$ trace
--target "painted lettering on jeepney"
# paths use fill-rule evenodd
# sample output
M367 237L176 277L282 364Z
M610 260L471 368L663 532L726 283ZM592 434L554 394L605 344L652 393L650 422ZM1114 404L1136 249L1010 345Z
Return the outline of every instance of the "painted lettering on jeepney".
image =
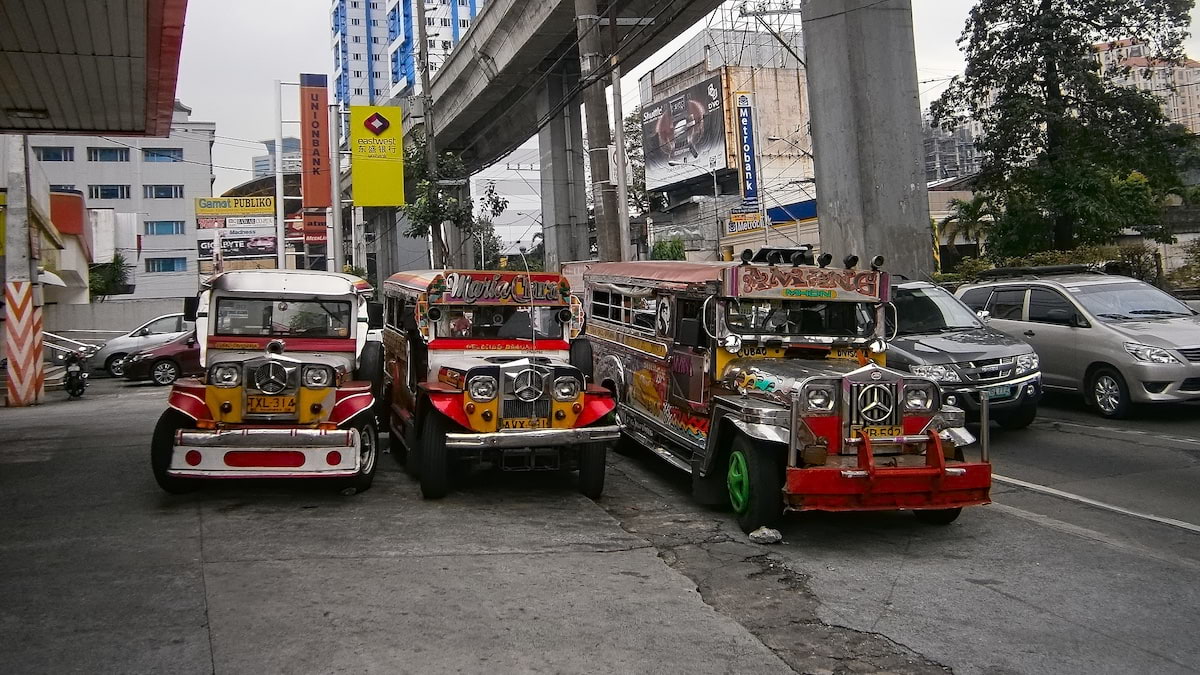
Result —
M710 427L710 422L708 418L690 413L671 405L665 405L664 409L666 420L670 426L700 441L704 441L707 437Z
M834 299L839 289L877 298L879 291L879 272L865 271L776 266L765 268L753 266L739 268L744 293L756 293L777 288L782 289L782 294L791 297L803 297L817 299ZM800 293L795 289L810 289L810 293Z
M515 303L520 304L562 304L570 300L570 288L568 282L557 275L532 275L516 273L480 273L453 272L436 277L430 287L430 300L435 303L462 304L488 303L495 304Z
M666 381L665 374L658 367L648 367L633 372L631 397L647 411L656 413L662 408L666 395Z
M689 376L693 376L693 365L694 361L691 355L672 354L671 359L671 368L672 372L683 375Z
M738 388L742 389L766 392L774 392L779 386L781 382L777 377L753 370L740 373L735 380L735 384Z

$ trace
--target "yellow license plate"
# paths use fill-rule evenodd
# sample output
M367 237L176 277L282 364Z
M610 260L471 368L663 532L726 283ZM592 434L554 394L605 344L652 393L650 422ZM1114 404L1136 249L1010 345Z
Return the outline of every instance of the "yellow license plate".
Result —
M838 348L834 348L829 354L828 358L835 359L840 359L857 360L859 357L859 351L854 349Z
M857 436L860 431L864 432L870 438L896 437L904 435L901 426L888 426L884 425L876 426L863 426L855 425L851 427L851 434Z
M549 426L547 418L518 418L514 419L502 419L501 428L508 429L537 429L546 428Z
M291 413L296 411L296 397L292 396L247 396L247 413Z

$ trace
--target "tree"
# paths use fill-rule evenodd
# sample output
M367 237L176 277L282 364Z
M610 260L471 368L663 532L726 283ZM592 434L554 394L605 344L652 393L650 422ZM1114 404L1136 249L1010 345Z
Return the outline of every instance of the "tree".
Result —
M982 250L981 240L986 234L993 219L993 213L990 203L985 195L975 194L970 201L954 198L949 201L950 213L941 220L941 233L952 248L956 246L959 237L975 243L978 251Z
M1103 73L1092 45L1124 37L1141 43L1153 63L1178 63L1182 58L1182 40L1186 36L1192 0L978 0L959 40L968 65L930 109L936 122L949 129L969 117L981 123L984 133L977 145L984 158L978 189L1005 214L994 226L1001 241L1031 242L1066 251L1079 243L1104 243L1126 226L1161 241L1171 237L1161 223L1161 198L1179 186L1181 169L1196 164L1196 138L1166 120L1159 99L1147 92L1114 84L1109 77L1133 71L1120 64ZM1124 201L1132 193L1136 204Z
M93 264L89 266L89 291L92 299L102 302L107 296L131 292L129 288L129 279L134 267L126 262L126 258L119 252L115 252L111 262Z
M626 156L631 167L627 192L628 206L635 214L643 216L653 211L662 210L666 205L662 193L646 191L646 169L642 135L642 119L641 108L637 105L624 120L624 135Z
M655 241L651 253L651 259L656 260L686 260L685 248L681 239L677 238Z

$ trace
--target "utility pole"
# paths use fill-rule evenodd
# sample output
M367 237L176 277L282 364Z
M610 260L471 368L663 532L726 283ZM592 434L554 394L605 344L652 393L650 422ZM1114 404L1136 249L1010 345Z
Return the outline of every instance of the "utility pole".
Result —
M345 262L342 227L342 202L341 173L342 167L340 146L341 120L338 104L329 105L331 156L331 180L332 202L329 221L329 233L327 237L327 254L328 266L331 270L339 272L343 270Z
M609 27L611 39L612 83L612 95L614 115L615 155L617 183L616 195L620 248L620 261L631 260L631 241L629 215L627 163L624 130L624 119L621 86L621 70L618 52L618 23L616 9L617 3L613 2L609 8Z
M286 250L285 237L286 233L285 214L285 186L282 155L283 151L283 135L282 98L281 94L282 84L281 80L274 80L274 86L275 110L276 114L275 127L274 167L275 177L276 211L276 229L277 269L286 269Z
M418 0L416 4L419 42L420 71L422 94L423 121L425 133L425 146L428 178L429 182L435 184L438 178L433 105L430 86L428 41L426 31L425 0ZM431 225L433 259L432 264L435 269L444 266L446 261L446 254L441 222Z
M598 256L601 261L618 261L625 257L621 247L620 229L616 191L612 181L609 162L609 147L612 143L605 92L605 82L603 78L594 82L583 91L583 105L587 128L588 157L593 189L597 238ZM576 21L580 56L581 78L590 78L598 69L598 64L602 62L602 42L598 27L600 21L596 0L575 0Z

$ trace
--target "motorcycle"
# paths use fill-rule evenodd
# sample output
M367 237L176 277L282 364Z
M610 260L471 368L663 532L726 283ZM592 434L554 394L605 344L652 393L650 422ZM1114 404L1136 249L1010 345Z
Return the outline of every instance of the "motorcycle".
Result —
M69 352L65 358L66 374L64 382L64 389L71 399L80 398L87 387L89 375L86 366L87 359L91 356L92 350L86 348Z

